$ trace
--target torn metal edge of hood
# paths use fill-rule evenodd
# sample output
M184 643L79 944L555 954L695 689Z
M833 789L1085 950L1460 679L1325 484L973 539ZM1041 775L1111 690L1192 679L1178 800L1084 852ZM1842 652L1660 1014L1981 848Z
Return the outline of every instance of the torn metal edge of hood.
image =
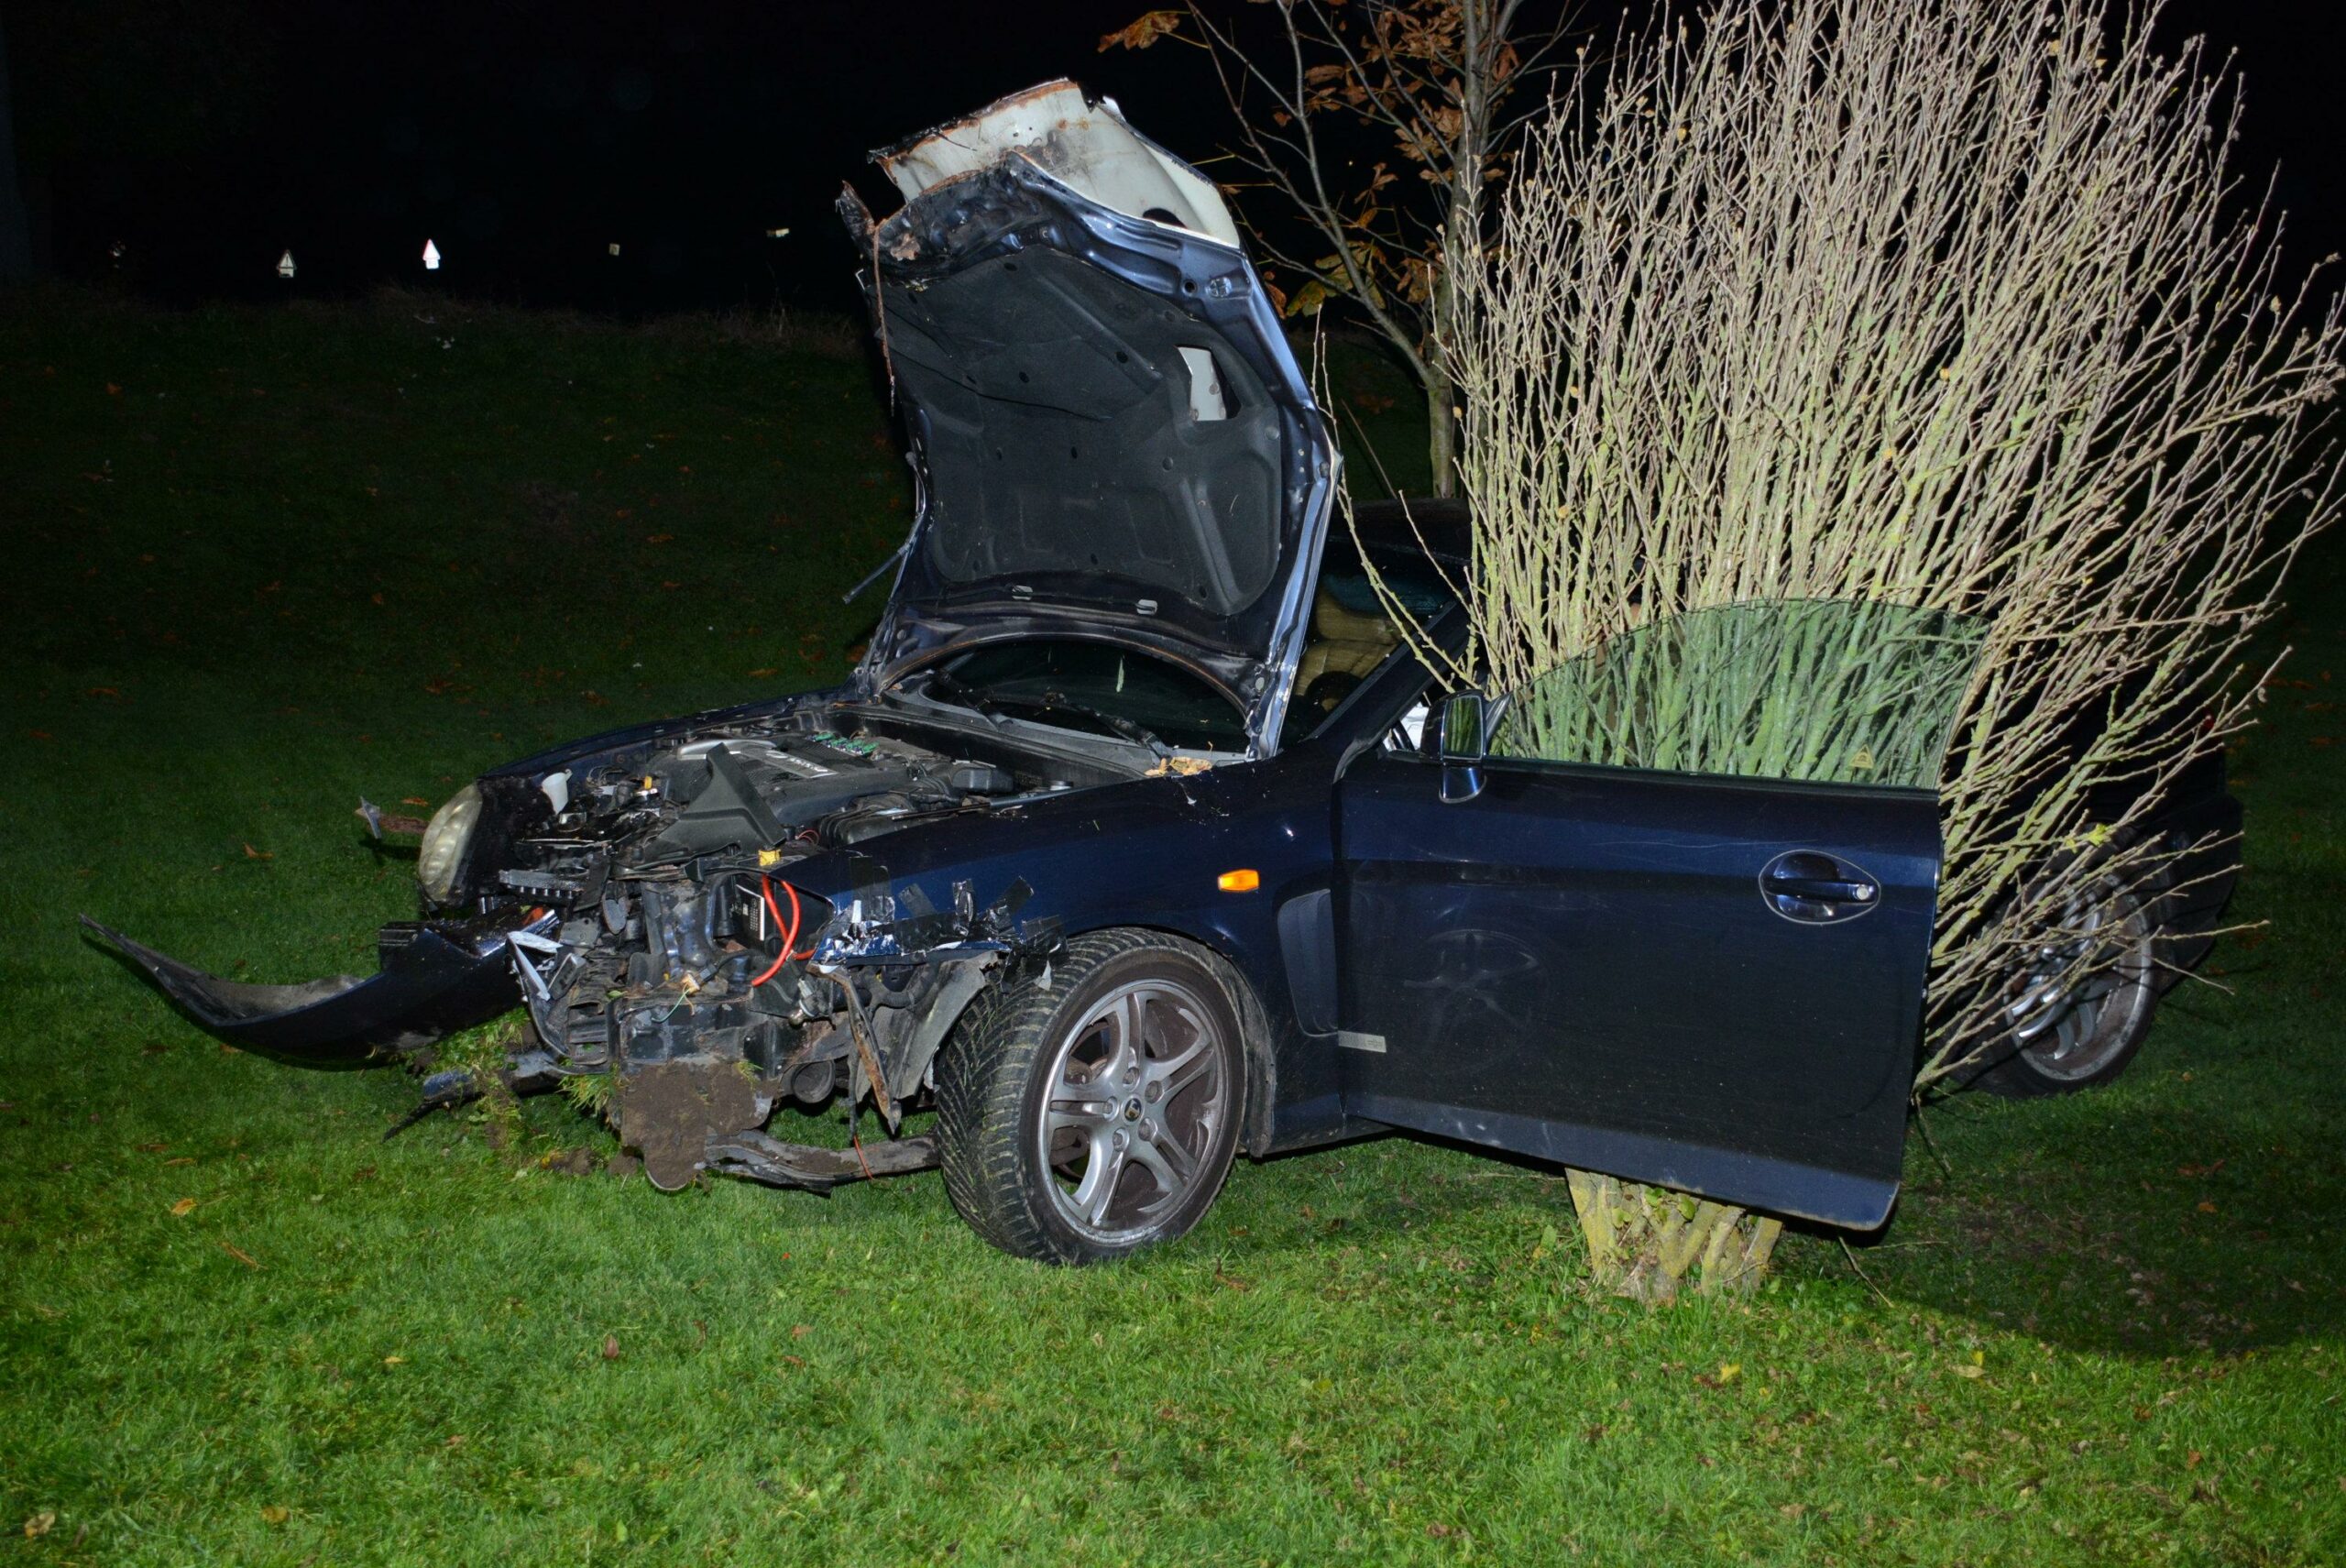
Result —
M1014 152L1094 203L1134 217L1190 230L1236 250L1243 249L1239 231L1218 187L1197 170L1131 127L1112 98L1091 99L1077 82L1062 77L1006 96L973 113L871 154L907 203L942 185L976 173Z

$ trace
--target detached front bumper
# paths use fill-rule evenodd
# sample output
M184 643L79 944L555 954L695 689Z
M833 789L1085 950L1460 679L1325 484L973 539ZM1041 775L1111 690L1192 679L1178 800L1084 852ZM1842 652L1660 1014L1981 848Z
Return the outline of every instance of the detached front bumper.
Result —
M292 985L258 985L217 979L138 943L84 916L81 922L141 970L160 991L202 1028L239 1047L288 1062L318 1067L350 1066L418 1048L508 1011L521 1002L506 940L522 918L510 913L467 921L405 922L383 926L378 935L378 972L371 977L338 976Z

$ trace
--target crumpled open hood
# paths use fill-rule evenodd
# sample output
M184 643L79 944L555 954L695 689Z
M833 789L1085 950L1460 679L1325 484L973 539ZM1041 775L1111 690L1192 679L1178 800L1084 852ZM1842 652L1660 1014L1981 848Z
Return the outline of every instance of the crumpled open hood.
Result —
M1221 686L1244 709L1255 751L1271 751L1308 624L1310 576L1326 524L1336 460L1331 438L1217 190L1196 171L1133 132L1109 101L1089 102L1072 82L1044 84L876 156L907 202L877 225L850 190L839 206L869 264L865 282L921 484L917 516L864 675L878 685L955 651L1012 638L1077 637L1117 643L1171 658Z

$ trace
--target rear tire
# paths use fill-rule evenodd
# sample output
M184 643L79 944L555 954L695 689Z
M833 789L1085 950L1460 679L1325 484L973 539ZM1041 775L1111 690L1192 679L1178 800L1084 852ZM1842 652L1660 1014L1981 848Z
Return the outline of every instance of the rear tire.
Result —
M2010 1023L2012 1050L1979 1075L1978 1086L2008 1098L2028 1098L2075 1092L2109 1082L2126 1069L2147 1036L2161 993L2156 949L2162 936L2151 915L2159 901L2154 889L2132 889L2104 878L2082 889L2063 915L2063 939L2034 949L2010 981L2004 1013Z
M1113 929L1076 938L1048 966L1014 977L981 994L961 1021L937 1069L940 1161L948 1193L959 1214L984 1239L1011 1255L1060 1265L1108 1261L1186 1233L1213 1202L1234 1156L1246 1085L1238 1014L1214 970L1193 947L1156 932Z

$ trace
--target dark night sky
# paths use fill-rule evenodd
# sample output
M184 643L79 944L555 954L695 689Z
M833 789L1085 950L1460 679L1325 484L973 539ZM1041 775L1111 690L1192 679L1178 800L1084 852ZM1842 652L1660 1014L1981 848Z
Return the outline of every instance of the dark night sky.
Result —
M427 235L448 255L443 285L510 301L629 312L767 304L847 308L852 264L829 206L843 178L880 192L866 150L1046 77L1069 73L1116 97L1137 124L1185 155L1211 154L1221 105L1194 50L1097 53L1098 36L1148 9L1147 0L1025 0L1025 4L686 4L628 5L543 0L427 0L398 6L351 0L5 0L21 137L32 146L54 268L69 277L107 273L112 241L128 246L128 280L167 299L336 294L401 278L421 281L419 252ZM2247 169L2280 161L2298 260L2341 247L2341 175L2331 148L2341 55L2337 22L2306 23L2294 8L2194 0L2172 8L2161 29L2171 41L2196 30L2241 53L2248 79ZM272 269L287 247L301 269L290 290ZM1615 7L1578 13L1608 27Z

